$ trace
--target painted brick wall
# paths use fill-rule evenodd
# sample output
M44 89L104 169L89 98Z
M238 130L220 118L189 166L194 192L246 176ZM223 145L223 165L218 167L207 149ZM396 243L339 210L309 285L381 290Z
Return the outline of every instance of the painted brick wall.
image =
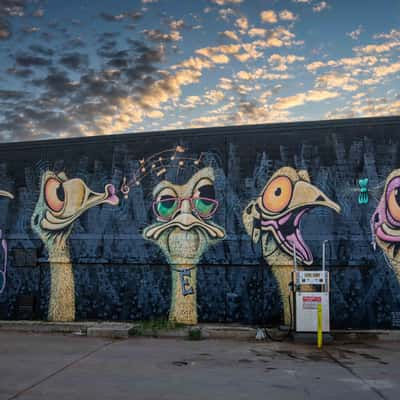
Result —
M14 199L0 198L0 224L8 243L8 259L5 288L0 295L0 317L6 319L20 318L21 312L21 295L33 296L37 299L36 318L49 319L49 303L52 290L49 261L49 248L32 227L31 218L37 208L44 174L48 171L66 174L68 179L79 178L93 191L104 194L106 184L114 184L119 198L119 205L104 204L88 209L73 221L72 230L67 239L74 280L75 319L138 320L156 318L167 318L176 295L171 289L172 262L160 245L143 237L144 230L156 222L157 218L152 211L153 189L164 179L175 185L185 185L200 169L211 168L213 172L212 180L219 206L212 218L204 221L220 227L225 231L225 237L208 246L201 254L196 266L197 282L193 287L197 294L196 309L198 320L214 322L273 323L282 320L282 300L277 275L271 267L268 245L279 255L284 244L266 243L274 237L270 231L260 230L260 240L253 240L255 219L251 220L251 232L246 228L242 213L250 203L260 201L266 186L277 171L307 171L310 183L341 209L339 214L328 207L315 207L301 219L301 233L314 257L312 265L321 265L321 241L329 240L328 262L331 273L331 315L333 328L400 328L400 288L396 268L400 260L395 249L396 243L388 247L378 241L375 251L372 246L371 220L386 189L387 178L400 167L400 118L395 118L372 119L207 129L166 133L123 135L108 137L0 145L0 189L13 193ZM155 173L140 174L140 160L176 146L185 147L185 153L171 161L171 153L164 153L167 172L158 178ZM369 204L358 204L359 178L369 178ZM145 175L138 186L132 185L127 199L119 192L124 176L130 181L135 176ZM396 193L388 194L387 201L396 201ZM176 168L181 156L185 159L183 168ZM397 234L395 223L390 232ZM191 161L200 159L199 166Z

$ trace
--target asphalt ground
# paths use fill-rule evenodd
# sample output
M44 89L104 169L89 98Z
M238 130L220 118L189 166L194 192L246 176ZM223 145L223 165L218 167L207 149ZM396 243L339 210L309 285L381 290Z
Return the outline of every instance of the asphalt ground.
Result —
M205 399L210 400L233 399L338 399L342 400L400 399L400 342L368 342L328 345L319 350L313 345L290 343L220 340L211 339L195 341L172 338L168 339L135 337L123 341L73 335L0 332L0 399L9 400L13 399L30 400L39 399L72 400L89 399L170 400Z

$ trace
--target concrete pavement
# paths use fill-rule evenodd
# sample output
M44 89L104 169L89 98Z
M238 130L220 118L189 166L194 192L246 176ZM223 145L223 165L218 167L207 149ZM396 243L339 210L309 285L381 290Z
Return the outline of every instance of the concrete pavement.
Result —
M398 399L400 395L400 342L374 342L325 346L321 352L313 346L289 343L255 342L207 339L203 341L191 341L180 339L158 339L138 337L116 341L103 338L66 335L0 332L0 400L14 399L29 400L43 399L72 400L89 399L170 400L205 399L209 400L260 399L361 399Z

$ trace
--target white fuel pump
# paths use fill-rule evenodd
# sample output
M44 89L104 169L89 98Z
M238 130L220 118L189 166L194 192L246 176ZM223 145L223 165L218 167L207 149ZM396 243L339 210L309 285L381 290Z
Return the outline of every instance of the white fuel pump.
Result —
M321 304L322 308L322 328L323 332L329 332L330 328L329 299L329 292L330 286L329 277L329 273L326 269L326 245L329 241L325 240L322 245L322 270L318 269L312 270L298 270L295 253L295 246L293 250L294 266L293 282L295 314L295 328L296 332L317 332L318 305Z

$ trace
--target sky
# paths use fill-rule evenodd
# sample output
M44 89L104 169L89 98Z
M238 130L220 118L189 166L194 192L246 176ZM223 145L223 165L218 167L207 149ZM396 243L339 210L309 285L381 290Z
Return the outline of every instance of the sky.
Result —
M0 0L0 141L7 142L137 132L219 126L377 116L400 115L400 0L134 0Z

